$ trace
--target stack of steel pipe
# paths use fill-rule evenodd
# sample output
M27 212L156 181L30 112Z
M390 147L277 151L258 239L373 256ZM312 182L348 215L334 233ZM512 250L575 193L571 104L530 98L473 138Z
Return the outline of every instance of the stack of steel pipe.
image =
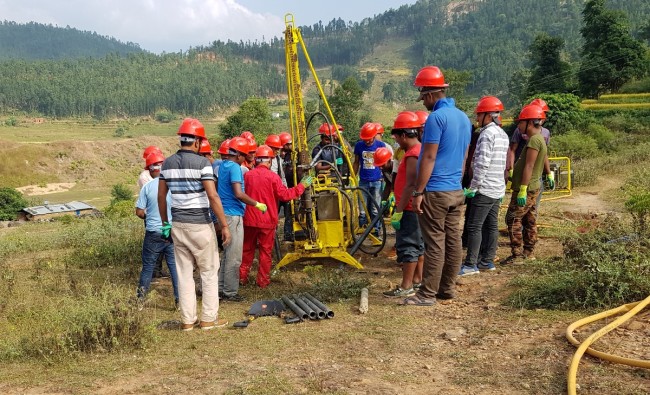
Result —
M281 299L284 303L295 315L303 320L309 319L314 320L329 319L334 317L334 312L331 310L323 303L309 293L307 293L300 295L294 294L290 296L282 296Z

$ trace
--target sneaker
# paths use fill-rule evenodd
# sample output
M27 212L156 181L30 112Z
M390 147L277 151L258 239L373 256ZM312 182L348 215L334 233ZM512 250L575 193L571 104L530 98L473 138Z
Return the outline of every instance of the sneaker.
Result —
M528 251L524 250L523 257L528 261L534 261L537 259L532 251Z
M245 300L245 299L242 295L238 294L232 295L225 295L225 294L221 296L220 300L224 301L237 302L241 302Z
M196 325L197 326L199 324L197 320L196 322L195 322L191 324L182 324L181 326L181 330L184 331L192 331Z
M145 298L143 297L137 297L136 303L137 309L138 311L142 311L144 308L145 302Z
M224 326L228 325L228 321L224 319L218 319L217 321L207 322L205 321L201 321L199 325L202 331L203 330L213 330L211 329L226 327Z
M477 267L475 266L470 266L462 265L460 271L458 275L462 277L467 276L478 274L480 273Z
M491 262L485 263L481 262L477 264L477 267L479 271L492 271L496 270L496 269L495 265Z
M413 286L412 286L415 291L419 290L421 288L422 284L423 283L413 283Z
M408 297L416 294L415 290L412 287L408 289L403 289L399 286L398 286L392 290L383 292L384 297Z
M397 259L397 255L396 250L397 249L393 248L386 252L386 258L391 260L395 260Z
M524 256L522 255L511 255L503 261L500 263L503 265L512 265L510 264L516 265L520 265L524 264L525 260Z

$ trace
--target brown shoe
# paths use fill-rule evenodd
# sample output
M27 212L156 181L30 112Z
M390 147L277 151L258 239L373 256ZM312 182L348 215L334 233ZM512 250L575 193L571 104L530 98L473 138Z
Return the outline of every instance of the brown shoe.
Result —
M224 319L219 319L216 321L209 322L203 321L200 322L200 328L203 330L212 330L212 329L225 327L228 323L228 321Z
M191 331L195 328L194 327L198 325L198 321L195 322L191 324L182 324L181 326L181 330L184 331Z

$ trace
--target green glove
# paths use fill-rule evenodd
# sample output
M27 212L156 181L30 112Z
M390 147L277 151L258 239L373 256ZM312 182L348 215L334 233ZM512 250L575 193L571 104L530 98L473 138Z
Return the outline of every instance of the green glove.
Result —
M267 210L267 205L263 203L259 202L258 201L255 205L255 207L263 213L265 213Z
M468 188L464 188L463 191L464 196L467 198L472 198L475 196L477 191Z
M511 181L513 176L513 169L510 169L508 175L508 180Z
M308 176L303 177L300 182L305 188L308 188L311 184L312 186L313 179L310 175L306 175Z
M550 189L553 190L555 189L555 185L554 174L553 172L547 174L547 178L549 185Z
M340 157L336 159L336 165L342 165L343 163L343 158L340 158Z
M382 208L387 206L388 204L388 202L383 200L382 202L381 200L381 206Z
M517 205L523 208L526 204L527 198L527 185L521 185L517 197Z
M400 230L401 224L401 220L403 216L403 212L396 212L392 215L391 219L391 223L392 227L396 230Z
M395 206L395 198L394 193L391 192L389 196L388 203L391 206Z
M162 238L167 239L170 237L171 233L172 226L169 222L165 221L162 226L161 229Z

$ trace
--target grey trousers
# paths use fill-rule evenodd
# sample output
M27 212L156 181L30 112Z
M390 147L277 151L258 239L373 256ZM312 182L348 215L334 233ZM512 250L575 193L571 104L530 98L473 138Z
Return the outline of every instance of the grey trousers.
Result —
M467 241L467 253L464 264L467 266L475 266L479 261L485 263L492 263L496 253L498 238L498 215L500 203L500 199L494 199L481 194L477 194L472 199L472 203L466 215Z
M243 244L244 239L243 216L230 216L226 215L226 220L231 236L231 241L229 245L225 246L222 255L219 276L219 290L226 296L233 296L238 293L239 283L239 272L242 260Z

